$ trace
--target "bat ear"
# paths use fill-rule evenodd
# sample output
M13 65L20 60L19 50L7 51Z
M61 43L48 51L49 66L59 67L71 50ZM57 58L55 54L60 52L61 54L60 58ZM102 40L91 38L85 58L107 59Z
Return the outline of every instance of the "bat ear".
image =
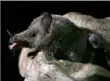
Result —
M41 20L41 25L45 28L48 33L51 26L52 21L52 17L51 14L47 13L49 12L45 12L44 11L43 16Z

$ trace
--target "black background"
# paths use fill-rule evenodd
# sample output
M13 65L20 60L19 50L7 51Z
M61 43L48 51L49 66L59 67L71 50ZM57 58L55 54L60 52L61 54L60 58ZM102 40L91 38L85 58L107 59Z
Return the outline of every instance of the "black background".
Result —
M1 32L2 38L2 54L1 52L2 58L2 81L22 81L22 79L19 74L17 66L18 58L17 54L12 60L12 53L9 51L8 46L8 41L10 37L9 36L6 32L6 29L11 30L9 31L16 33L25 30L29 25L33 19L41 14L42 12L47 11L50 13L57 14L61 14L61 15L66 13L72 11L80 12L86 14L91 15L98 18L103 18L109 16L110 16L110 2L92 2L78 2L68 2L70 1L66 2L37 2L21 2L19 1L13 2L9 1L11 2L2 2L1 12L2 22L1 20L2 29L1 27L2 34Z

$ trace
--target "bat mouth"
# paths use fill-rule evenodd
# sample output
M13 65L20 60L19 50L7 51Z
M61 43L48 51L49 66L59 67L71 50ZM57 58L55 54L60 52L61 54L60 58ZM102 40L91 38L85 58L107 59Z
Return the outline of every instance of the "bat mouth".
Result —
M25 41L13 41L15 42L11 42L8 47L9 47L10 50L16 49L19 48L17 49L21 48L26 47L30 48L32 46L30 44ZM14 36L8 31L10 30L6 30L6 31L10 37Z
M18 41L20 42L15 42L10 44L9 47L10 51L11 50L19 48L22 49L20 48L26 47L31 48L31 46L29 45L30 44L25 41Z

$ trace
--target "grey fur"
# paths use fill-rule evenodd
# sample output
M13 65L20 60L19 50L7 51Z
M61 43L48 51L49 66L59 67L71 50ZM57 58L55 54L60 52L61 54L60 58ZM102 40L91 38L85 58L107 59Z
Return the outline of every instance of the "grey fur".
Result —
M43 49L47 48L48 53L53 53L57 58L59 57L61 59L65 58L68 59L68 58L72 60L70 61L83 61L84 59L84 62L88 62L90 59L91 58L86 58L86 57L91 55L91 52L89 51L88 50L87 44L88 34L92 33L92 32L86 29L81 29L76 26L70 21L66 18L63 17L59 15L52 15L52 21L50 15L46 14L47 15L46 18L48 20L50 20L51 24L50 23L50 27L48 27L49 32L46 31L48 30L44 28L48 28L44 26L46 25L42 25L41 21L42 21L43 18L45 18L45 13L44 15L40 15L40 16L34 19L34 20L28 28L28 29L20 33L14 35L10 40L10 42L14 43L15 42L23 41L28 43L30 47L37 48L35 49L39 48L39 46ZM34 31L37 35L35 37L31 37L30 34L33 33ZM45 24L48 23L47 21ZM47 17L48 15L48 19Z

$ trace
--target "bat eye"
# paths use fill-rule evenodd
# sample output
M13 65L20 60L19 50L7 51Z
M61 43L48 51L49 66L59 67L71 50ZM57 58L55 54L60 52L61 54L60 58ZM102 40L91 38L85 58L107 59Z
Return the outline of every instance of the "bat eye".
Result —
M36 35L36 33L34 32L30 34L32 36L30 37L35 37Z

